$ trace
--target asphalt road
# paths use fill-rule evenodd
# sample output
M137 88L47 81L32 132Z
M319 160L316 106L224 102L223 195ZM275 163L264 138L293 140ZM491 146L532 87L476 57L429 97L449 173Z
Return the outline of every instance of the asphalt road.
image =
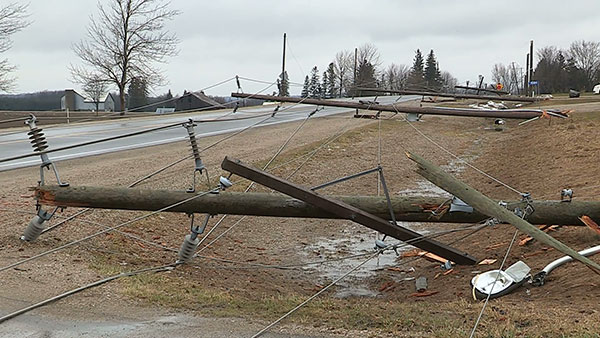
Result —
M107 121L56 126L43 128L49 146L49 150L115 136L122 135L180 122L182 123L190 119L205 120L221 118L232 110L220 110L215 112L164 116L158 115L114 121ZM187 136L186 129L180 126L172 128L76 148L68 150L54 152L49 154L50 159L55 162L63 160L144 147L185 140ZM274 105L241 108L234 114L229 114L226 119L247 118L238 120L206 123L201 123L195 127L197 138L234 132L265 119L265 116L256 116L274 111ZM33 153L27 134L29 128L22 128L21 132L0 132L0 160ZM305 119L310 112L314 111L315 106L307 105L288 105L280 109L279 114L257 125L261 127ZM0 171L42 164L38 155L26 158L0 163ZM317 118L337 114L354 112L346 108L325 107L311 118ZM385 104L415 100L417 96L384 96L377 99L378 103ZM374 98L360 98L365 101Z

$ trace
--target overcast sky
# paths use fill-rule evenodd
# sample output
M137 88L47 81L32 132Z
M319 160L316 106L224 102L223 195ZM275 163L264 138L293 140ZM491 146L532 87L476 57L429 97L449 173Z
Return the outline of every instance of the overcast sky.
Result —
M600 0L560 1L462 1L456 0L380 1L274 0L269 1L219 0L171 0L172 8L181 10L182 14L169 24L169 29L178 35L180 53L163 66L169 81L167 86L155 89L153 93L160 94L171 88L173 94L201 89L236 75L274 82L281 69L282 35L287 31L288 45L287 69L291 81L300 83L315 64L322 72L338 51L355 47L367 42L378 46L385 67L391 63L411 65L415 50L419 48L425 53L433 48L442 70L449 71L462 82L475 79L482 73L489 82L493 64L516 62L523 66L531 38L535 41L535 48L550 45L567 48L573 40L600 40ZM79 63L70 46L84 38L89 16L97 12L97 0L31 0L28 8L32 25L14 35L14 48L3 54L18 68L16 92L77 88L69 79L68 65ZM214 95L227 95L236 89L234 82L205 91ZM261 90L265 85L242 82L243 91L250 92ZM292 94L298 94L301 88L292 88Z

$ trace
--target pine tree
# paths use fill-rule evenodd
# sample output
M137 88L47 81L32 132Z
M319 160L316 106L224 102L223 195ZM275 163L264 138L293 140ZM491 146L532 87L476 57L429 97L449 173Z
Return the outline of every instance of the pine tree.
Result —
M365 59L359 63L357 72L356 87L376 87L378 82L376 78L375 67L369 62ZM365 96L376 95L376 92L364 91L357 91L356 96Z
M424 71L424 79L426 84L429 89L438 90L440 89L442 84L441 77L438 64L435 57L433 49L428 54Z
M310 81L308 75L305 78L302 91L301 93L301 97L303 98L307 98L309 95L309 91Z
M321 93L321 97L324 98L330 98L328 91L329 85L328 78L326 70L322 75Z
M309 97L314 98L319 98L321 95L321 87L319 75L319 71L317 66L314 66L311 72L308 94Z
M279 96L289 96L289 78L286 70L283 74L281 74L278 80Z
M421 89L425 85L423 57L419 49L417 49L415 55L414 61L407 82L408 87L415 89Z
M327 70L328 87L326 88L325 88L327 95L327 97L332 98L337 96L338 94L336 83L337 76L336 75L335 66L333 62L331 62L328 67Z
M131 81L128 90L128 109L132 109L144 106L148 104L148 93L147 84L145 80L140 78L134 77Z

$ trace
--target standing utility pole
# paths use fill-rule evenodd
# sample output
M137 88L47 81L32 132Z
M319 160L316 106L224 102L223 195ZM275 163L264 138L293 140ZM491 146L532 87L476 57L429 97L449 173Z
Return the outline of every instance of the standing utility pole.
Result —
M528 52L526 59L526 65L524 81L524 91L525 91L524 95L527 96L529 95L529 69L530 55Z
M285 70L286 48L286 33L284 33L283 36L283 43L282 64L282 70L280 75L279 86L279 95L282 96L287 96L289 93L289 88L288 81L286 81Z
M283 38L283 50L282 67L281 78L283 83L285 73L285 69L286 51L286 33L284 33Z
M533 46L534 41L532 40L530 41L529 66L529 81L532 81L533 79L533 66L534 68L533 61L534 61ZM530 89L531 93L533 96L533 91L531 86Z
M356 96L357 94L357 89L356 91L357 83L357 48L355 48L354 59L354 67L353 86L353 90L352 97ZM356 114L358 114L358 107L356 110Z

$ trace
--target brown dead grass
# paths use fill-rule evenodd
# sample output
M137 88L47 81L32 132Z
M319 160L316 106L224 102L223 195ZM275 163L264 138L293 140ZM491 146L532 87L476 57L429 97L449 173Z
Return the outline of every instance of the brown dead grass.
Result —
M585 104L567 121L538 121L519 127L512 120L507 131L500 133L483 130L492 122L481 119L428 117L416 126L450 151L469 158L475 157L475 165L521 191L531 191L535 196L557 197L562 187L572 187L577 197L597 200L600 190L589 187L599 184L600 172L598 168L598 104ZM457 267L454 273L434 279L440 271L438 264L419 261L412 263L419 275L427 276L436 295L417 299L409 296L415 291L412 282L395 282L395 271L380 271L375 278L360 282L375 290L387 283L392 286L375 298L354 297L341 299L325 295L288 320L306 325L368 330L366 335L462 337L469 333L482 304L470 299L469 281L474 271L496 268L498 264L484 267ZM292 270L254 269L205 259L166 274L142 276L125 280L94 292L97 297L104 297L113 292L150 304L192 310L202 315L248 317L271 321L314 292L321 281L316 273ZM488 336L521 336L542 337L565 336L596 337L600 329L597 299L600 293L597 280L582 266L571 264L554 271L548 284L536 289L523 288L508 296L491 302L478 332ZM142 244L117 234L109 234L82 246L28 265L24 271L11 271L3 276L4 291L22 295L31 301L56 293L46 290L34 296L28 293L40 282L54 286L49 290L63 290L114 272L173 262L175 254ZM300 253L306 245L323 238L355 236L366 231L361 227L344 221L248 217L222 240L203 253L209 256L249 263L291 264L303 259ZM373 167L377 164L379 122L330 118L310 121L293 143L273 165L278 165L312 150L344 125L352 122L352 131L320 151L292 178L293 182L309 186ZM180 143L153 148L153 158L135 150L60 163L61 173L74 185L125 185L136 178L188 153L186 145ZM382 164L392 193L415 186L420 178L404 155L405 150L413 151L438 164L449 163L448 155L424 140L402 121L381 120ZM0 263L4 264L97 231L97 226L74 222L32 243L22 243L17 238L29 216L2 211ZM291 124L253 130L226 143L221 151L206 152L204 160L213 176L220 175L219 164L224 155L231 155L258 166L264 164L298 124ZM177 248L190 225L186 215L162 214L145 220L123 230L159 244ZM36 168L0 173L0 202L4 208L32 211L31 198L21 198L35 182ZM512 233L511 226L499 226L481 232L458 246L481 258L502 258ZM144 188L181 189L187 187L191 166L189 162L145 183ZM560 254L552 251L528 257L544 248L535 242L527 246L513 248L507 264L523 258L535 271ZM514 194L492 181L467 169L458 176L494 198L515 198ZM562 228L552 235L578 249L595 244L599 240L582 228ZM368 176L332 187L327 193L377 194L375 177ZM116 225L139 214L135 212L96 211L82 219ZM275 169L274 174L285 176L293 171L297 162ZM220 228L227 229L239 218L231 216ZM95 301L75 297L64 305ZM237 189L246 188L244 180L236 180ZM449 241L458 235L443 238Z

